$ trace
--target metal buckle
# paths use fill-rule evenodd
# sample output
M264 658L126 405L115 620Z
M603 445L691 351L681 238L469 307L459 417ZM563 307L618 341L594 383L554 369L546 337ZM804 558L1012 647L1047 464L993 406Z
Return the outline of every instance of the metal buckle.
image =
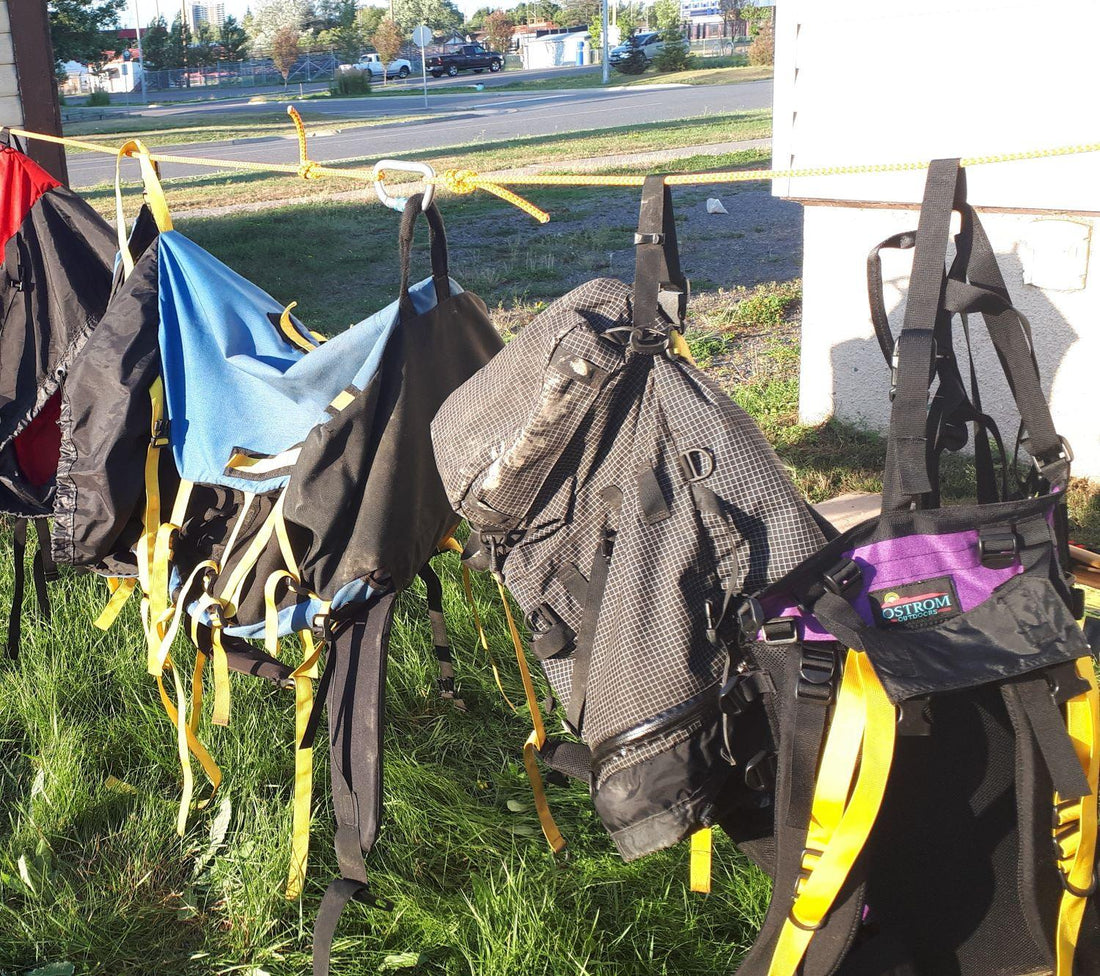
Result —
M662 233L640 233L636 232L634 235L634 242L635 246L646 245L660 245L664 243L666 236Z
M1049 481L1046 472L1052 467L1060 463L1071 464L1075 459L1072 448L1066 438L1059 436L1060 448L1053 457L1040 458L1033 455L1032 460L1035 469L1039 476ZM1023 443L1026 448L1026 439Z
M1016 534L1011 528L1007 529L1001 528L985 532L979 531L979 551L981 564L986 568L997 569L1007 568L1015 562L1019 554L1019 540Z
M668 350L670 342L670 338L668 334L655 329L633 328L630 334L630 348L633 352L651 355L658 355Z
M831 647L827 649L805 643L802 650L799 675L796 687L796 697L801 700L813 701L819 704L827 705L832 702L834 691L833 686L837 670L837 657Z
M167 446L169 442L168 440L169 420L165 418L157 419L153 427L151 434L150 443L154 446L160 447Z
M851 588L859 584L862 578L862 571L856 562L850 558L840 562L822 576L825 588L834 595L842 596Z

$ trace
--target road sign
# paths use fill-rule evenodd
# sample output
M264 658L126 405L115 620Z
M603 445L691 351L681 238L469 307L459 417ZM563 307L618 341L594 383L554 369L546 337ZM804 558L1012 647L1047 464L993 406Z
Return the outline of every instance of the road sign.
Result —
M412 37L414 43L420 48L422 68L424 100L424 108L428 109L427 77L426 62L426 45L431 42L433 36L431 30L425 25L420 25L413 30Z
M422 48L432 41L432 32L427 26L421 25L414 29L412 36L413 42Z

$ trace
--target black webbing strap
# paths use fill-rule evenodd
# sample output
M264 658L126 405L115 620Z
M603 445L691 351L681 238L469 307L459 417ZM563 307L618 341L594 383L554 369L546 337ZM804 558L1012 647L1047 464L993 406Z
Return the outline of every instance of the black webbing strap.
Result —
M265 679L281 687L290 687L293 668L273 657L246 639L227 634L223 632L220 639L225 652L228 666L231 671ZM197 650L208 658L213 655L212 630L204 624L198 624L187 632L193 636Z
M324 685L329 725L332 798L336 822L335 847L341 875L330 884L321 903L314 931L313 976L325 976L329 973L332 942L337 923L346 904L353 899L387 910L391 904L371 893L363 856L372 848L380 823L382 788L382 740L386 663L395 594L391 592L372 600L358 615L332 635L328 642Z
M632 346L636 348L655 336L666 335L670 327L679 327L686 309L687 284L680 270L676 230L670 188L665 184L663 175L649 175L643 185L638 228L635 238L636 254L633 311L633 333Z
M570 659L572 663L571 687L567 711L567 720L573 731L579 734L581 728L596 631L608 578L614 542L614 528L616 517L622 502L622 492L614 486L608 486L601 494L608 513L601 532L601 537L596 546L588 579L583 615L576 637L575 650Z
M13 522L13 594L9 615L6 650L8 657L13 660L17 659L21 636L22 607L25 587L25 558L27 539L27 519L19 518Z
M803 645L798 677L795 684L795 694L791 707L792 719L781 747L784 754L780 760L787 770L782 795L777 801L787 827L805 830L809 824L817 775L817 768L830 706L834 699L838 670L837 651L831 643L807 643Z
M411 254L415 225L421 212L427 219L429 229L431 266L437 301L442 302L451 297L448 263L447 244L443 219L438 207L433 203L426 210L422 210L422 194L416 194L408 198L402 216L398 238L400 270L399 312L402 321L414 318L417 313L409 293Z
M38 545L32 564L32 571L39 610L44 621L49 621L51 612L47 583L58 579L58 570L52 554L49 524L46 518L33 519Z
M1054 786L1062 800L1075 799L1089 795L1091 791L1086 776L1068 733L1065 720L1053 696L1046 678L1042 674L1020 681L1007 683L1001 687L1004 698L1013 698L1019 705L1026 717Z
M426 563L418 573L425 585L429 619L433 638L433 648L438 666L437 688L441 697L452 702L457 709L465 711L465 703L456 696L456 686L451 649L445 621L443 605L443 588L440 578L430 563Z
M890 420L883 498L883 511L908 508L932 490L927 467L927 414L929 386L934 369L936 350L935 334L945 286L945 256L949 238L951 217L961 172L957 159L933 160L930 165L917 228L915 250L903 327L896 343L896 385Z

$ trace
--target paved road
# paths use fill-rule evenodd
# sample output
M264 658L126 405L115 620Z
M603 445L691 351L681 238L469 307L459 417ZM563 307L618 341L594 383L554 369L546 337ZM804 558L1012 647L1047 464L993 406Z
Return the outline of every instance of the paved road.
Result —
M771 80L730 85L664 88L638 87L621 90L581 90L535 93L440 93L430 97L431 114L448 113L445 117L384 124L310 138L310 156L319 163L354 157L396 156L413 149L438 148L469 143L486 144L519 136L538 136L628 124L660 122L771 106L772 84ZM265 138L169 147L171 154L257 161L296 162L298 149L293 139ZM307 127L316 129L322 116L336 114L344 118L363 118L390 115L408 116L424 111L410 95L301 104ZM73 187L85 187L111 181L114 173L114 160L105 154L70 154L69 175ZM217 171L208 167L165 163L162 170L165 176L190 175ZM246 109L256 110L245 102L208 104L203 113L231 115Z

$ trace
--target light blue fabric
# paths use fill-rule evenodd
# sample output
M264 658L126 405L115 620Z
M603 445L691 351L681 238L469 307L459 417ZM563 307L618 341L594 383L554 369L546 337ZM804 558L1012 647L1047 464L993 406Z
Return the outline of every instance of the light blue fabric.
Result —
M363 389L378 369L385 345L399 318L397 301L320 346L296 320L295 327L315 348L307 354L289 342L268 315L280 316L285 307L178 232L168 231L159 237L159 287L160 343L170 440L177 468L184 479L260 493L285 485L286 475L259 481L226 475L225 466L236 448L271 456L299 444L314 426L329 419L325 409L339 392L349 387ZM437 304L434 285L430 277L409 289L417 314L424 314ZM452 281L453 295L463 290Z

